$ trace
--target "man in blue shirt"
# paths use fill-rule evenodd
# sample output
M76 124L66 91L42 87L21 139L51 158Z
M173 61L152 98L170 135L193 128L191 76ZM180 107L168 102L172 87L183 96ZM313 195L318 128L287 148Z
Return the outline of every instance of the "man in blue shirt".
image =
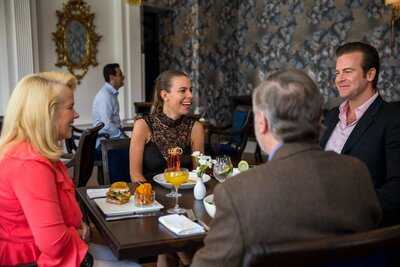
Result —
M108 64L104 67L103 72L104 78L106 82L94 98L92 111L93 125L94 126L101 122L103 122L105 126L101 129L99 133L103 133L108 134L110 138L114 138L116 139L125 137L125 135L121 129L121 122L119 114L118 90L124 85L124 76L120 68L119 64L114 63L112 64ZM96 145L97 148L99 146L99 142Z
M99 134L107 134L110 138L117 139L127 137L121 129L121 120L119 114L118 90L124 85L124 76L120 68L119 64L115 63L105 65L103 72L105 83L94 98L92 110L93 126L94 126L101 122L104 123L104 127L99 132ZM101 160L100 136L97 141L96 146L96 160Z

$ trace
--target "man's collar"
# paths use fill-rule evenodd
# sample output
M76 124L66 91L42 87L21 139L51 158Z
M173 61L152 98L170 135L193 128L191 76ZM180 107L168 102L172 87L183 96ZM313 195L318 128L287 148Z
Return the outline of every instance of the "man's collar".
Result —
M306 151L313 150L321 150L321 149L318 143L314 142L291 142L289 143L285 143L276 151L274 156L272 160L277 160L288 157L292 155Z
M115 89L110 83L106 82L105 84L107 89L110 93L114 95L118 95L118 90Z
M272 160L272 159L276 153L279 149L280 148L282 147L283 143L278 143L278 144L274 146L270 153L268 155L268 161Z
M356 121L353 123L356 123L363 115L366 111L376 99L379 95L377 91L376 93L359 106L354 110L356 117ZM347 112L350 107L349 104L349 100L344 101L339 107L339 117L340 121L343 126L347 125Z
M378 96L378 92L377 92L373 95L358 107L357 106L356 110L361 110L370 105ZM345 112L349 106L349 100L345 100L339 107L339 111L341 112Z

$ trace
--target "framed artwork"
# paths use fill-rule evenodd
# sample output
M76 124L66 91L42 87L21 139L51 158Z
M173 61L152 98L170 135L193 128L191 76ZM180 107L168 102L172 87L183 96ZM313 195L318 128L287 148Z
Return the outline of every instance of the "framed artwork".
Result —
M63 4L63 10L61 11L57 10L56 13L58 17L57 30L56 32L52 33L56 47L57 61L55 65L59 67L66 66L71 73L80 81L88 71L89 67L98 65L96 57L97 51L97 45L101 38L102 37L95 32L95 26L93 22L95 15L90 12L90 6L82 0L70 0L65 4Z

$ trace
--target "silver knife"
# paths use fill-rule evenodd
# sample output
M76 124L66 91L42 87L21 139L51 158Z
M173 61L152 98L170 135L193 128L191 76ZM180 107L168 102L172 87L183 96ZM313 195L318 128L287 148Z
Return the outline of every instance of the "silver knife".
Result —
M147 213L136 213L123 215L117 216L109 216L104 219L107 221L111 221L124 219L135 218L139 218L155 216L162 214L159 212L149 212Z
M205 223L201 220L197 218L192 209L186 209L186 213L189 219L190 219L195 222L196 222L201 225L204 229L204 230L208 232L210 229L210 227Z

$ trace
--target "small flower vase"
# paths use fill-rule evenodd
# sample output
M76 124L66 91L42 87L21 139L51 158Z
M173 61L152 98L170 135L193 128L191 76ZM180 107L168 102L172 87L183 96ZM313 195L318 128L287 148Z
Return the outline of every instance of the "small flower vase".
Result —
M206 188L204 184L203 179L201 177L197 176L197 180L194 189L194 196L196 200L201 200L205 197L206 193ZM201 175L202 177L202 174Z

